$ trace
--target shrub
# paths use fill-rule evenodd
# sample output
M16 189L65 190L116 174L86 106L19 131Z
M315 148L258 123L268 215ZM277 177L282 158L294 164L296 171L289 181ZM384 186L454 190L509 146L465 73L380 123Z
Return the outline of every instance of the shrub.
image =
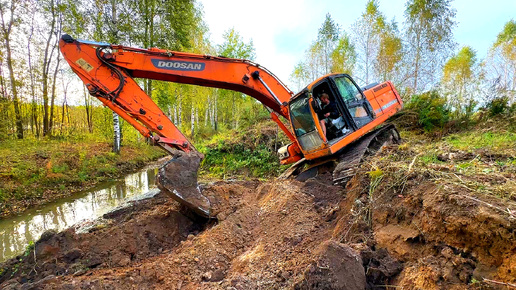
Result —
M497 115L507 114L511 113L511 106L509 106L509 101L508 97L497 97L499 98L495 98L489 102L486 106L486 109L490 117L499 116Z
M412 96L405 109L414 111L418 116L418 124L427 131L431 131L437 128L441 129L450 121L451 115L446 103L446 99L442 97L435 91L432 91Z
M202 163L202 169L214 175L219 177L227 175L245 175L255 177L264 177L277 175L280 171L280 165L277 156L262 144L253 149L247 148L241 144L234 144L222 142L216 147L212 148L206 147L200 148L205 155L205 158Z
M201 165L201 172L212 176L219 177L237 176L244 177L263 177L277 176L285 168L280 163L275 151L283 142L283 138L276 136L276 124L272 122L262 122L244 130L235 130L222 132L203 142L197 145L197 149L205 155L205 157Z

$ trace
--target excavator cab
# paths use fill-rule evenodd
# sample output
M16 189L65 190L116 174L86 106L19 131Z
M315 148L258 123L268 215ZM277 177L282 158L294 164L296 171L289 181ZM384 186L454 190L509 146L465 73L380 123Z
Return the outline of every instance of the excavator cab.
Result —
M351 78L350 76L343 74L328 76L318 80L303 90L291 100L289 108L292 124L291 124L302 150L308 152L325 147L324 144L333 144L372 121L374 117L371 105L361 90ZM325 105L320 99L323 94L328 95L330 104L334 103L338 111L338 116L323 118L320 113L323 109ZM326 135L321 131L320 121L325 118L326 130Z
M289 109L291 125L297 139L298 146L304 157L304 161L313 161L312 163L324 162L325 158L333 156L337 153L341 154L348 145L359 139L377 126L381 124L390 116L397 112L401 107L401 99L390 82L368 86L365 90L361 89L348 74L330 74L315 81L293 97L289 103ZM324 94L328 95L330 103L334 104L338 112L337 116L325 119L326 134L324 134L321 122L323 118L320 113L324 106L320 96ZM287 146L279 151L280 159L285 161L289 158Z

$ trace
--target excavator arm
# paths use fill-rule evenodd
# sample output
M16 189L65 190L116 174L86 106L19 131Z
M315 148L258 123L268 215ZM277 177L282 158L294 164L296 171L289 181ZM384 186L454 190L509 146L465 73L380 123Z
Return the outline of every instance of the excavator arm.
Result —
M177 200L205 216L210 216L210 201L201 193L197 183L197 170L203 157L163 112L141 88L133 78L142 78L226 89L242 92L260 101L270 110L272 119L276 122L294 144L294 151L300 152L297 148L296 140L291 132L281 121L278 116L289 119L287 103L293 94L285 85L266 69L252 62L244 60L170 51L155 48L143 49L78 40L64 34L60 41L60 50L72 69L83 81L90 93L132 125L144 136L152 139L157 144L175 157L160 169L158 176L158 186Z
M61 52L73 70L84 82L90 93L136 128L144 137L152 137L158 144L167 150L171 147L186 152L195 150L193 146L162 111L140 87L133 78L142 78L233 90L244 93L258 100L271 110L272 115L289 118L286 105L293 93L270 72L256 64L246 60L217 57L156 49L143 49L77 40L65 34L60 41ZM287 128L273 116L275 120L288 137L294 142L295 138Z

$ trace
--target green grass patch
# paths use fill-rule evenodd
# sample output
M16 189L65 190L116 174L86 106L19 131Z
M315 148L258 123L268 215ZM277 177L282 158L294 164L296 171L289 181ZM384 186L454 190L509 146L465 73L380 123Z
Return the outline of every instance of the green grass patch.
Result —
M54 165L52 168L52 172L55 173L64 173L69 170L69 168L67 164L62 164L60 165Z
M253 149L247 148L243 145L237 145L230 148L226 146L220 146L224 149L204 147L199 148L205 157L201 165L201 171L209 176L219 177L238 176L259 177L263 178L278 175L282 170L277 157L275 153L271 152L270 149L262 145L260 145Z
M458 134L454 134L449 136L445 138L445 142L450 145L454 148L460 150L466 151L470 151L474 149L479 149L486 148L494 150L498 150L503 149L509 147L509 148L513 147L516 142L516 133L510 132L487 132L481 133L474 131L466 132Z
M290 166L281 166L277 155L275 151L280 145L278 140L284 140L276 136L275 124L267 123L260 123L245 131L227 131L215 135L209 140L196 144L197 149L206 156L201 164L200 174L209 177L221 178L236 177L246 177L265 178L279 175L283 171Z
M439 160L438 161L437 154L435 153L428 153L421 156L421 161L426 165L431 164L444 163Z

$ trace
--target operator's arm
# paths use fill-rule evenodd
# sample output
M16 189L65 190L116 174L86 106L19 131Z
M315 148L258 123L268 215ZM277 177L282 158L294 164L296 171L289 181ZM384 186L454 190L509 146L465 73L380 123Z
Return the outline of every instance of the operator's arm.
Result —
M320 120L321 119L327 118L336 119L340 116L337 108L336 104L332 102L331 102L323 108L318 116Z

